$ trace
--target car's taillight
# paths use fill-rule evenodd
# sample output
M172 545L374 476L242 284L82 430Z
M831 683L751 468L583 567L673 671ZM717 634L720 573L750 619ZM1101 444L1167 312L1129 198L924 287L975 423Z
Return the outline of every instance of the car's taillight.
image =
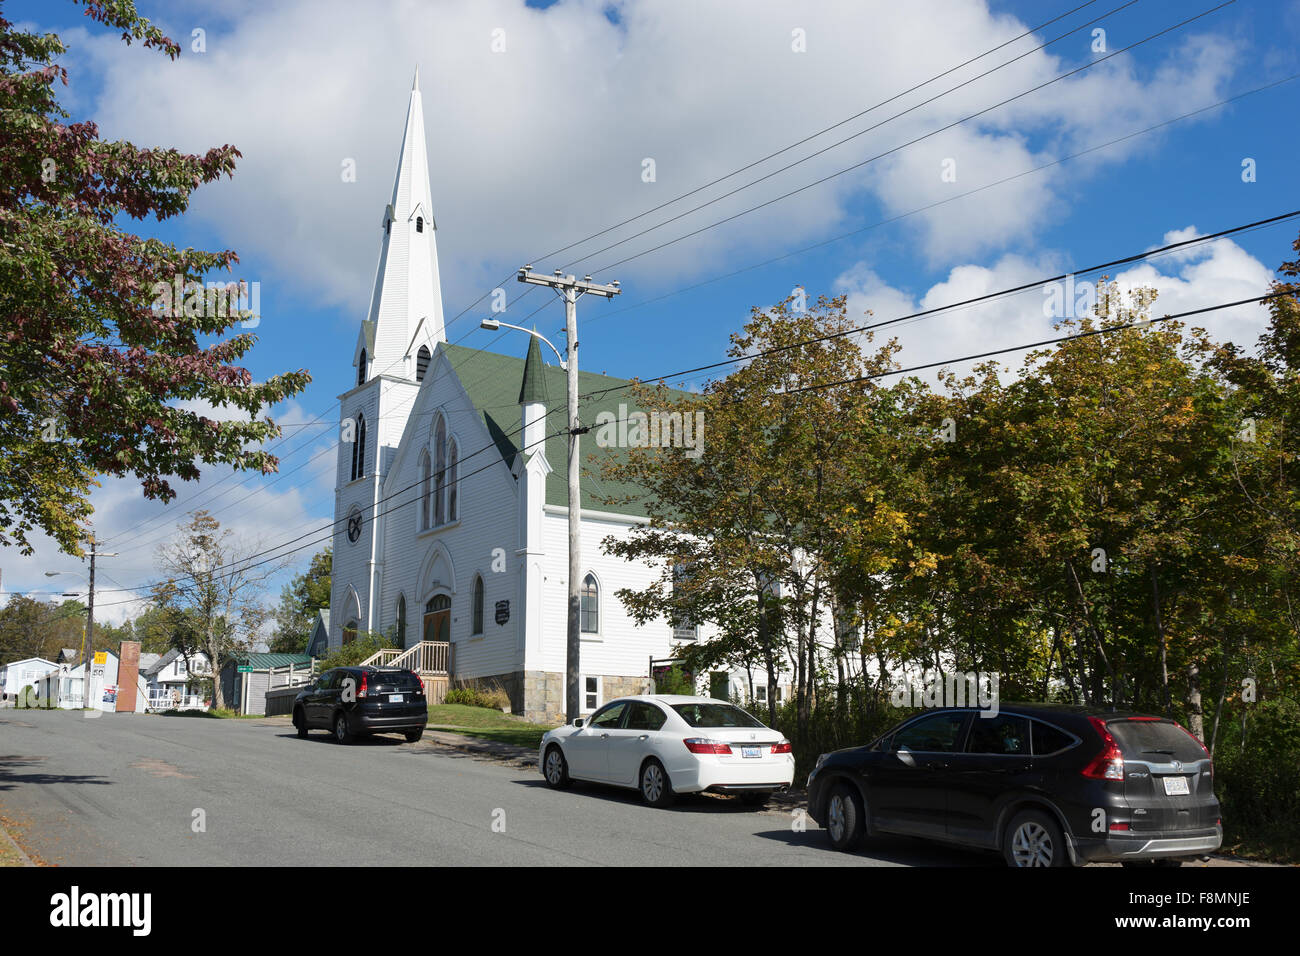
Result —
M684 744L690 752L697 754L709 754L728 755L732 753L730 746L726 743L706 738L689 738L684 740Z
M1108 829L1112 831L1130 831L1130 824L1126 822L1122 823L1110 823Z
M773 745L771 751L772 754L787 754L792 752L792 748L790 742L787 740L783 740Z
M1103 751L1082 770L1082 775L1089 778L1120 781L1124 780L1124 762L1122 754L1102 719L1097 717L1088 717L1103 743Z
M358 691L358 698L366 696L368 691L367 673L363 671L362 673L360 685Z
M425 687L422 678L416 673L417 680L419 684L421 696L425 694Z

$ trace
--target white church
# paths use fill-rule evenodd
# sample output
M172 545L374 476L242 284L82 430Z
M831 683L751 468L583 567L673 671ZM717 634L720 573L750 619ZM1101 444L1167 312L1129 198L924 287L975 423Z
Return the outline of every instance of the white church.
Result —
M567 591L567 486L565 424L565 372L545 364L534 335L519 358L452 345L446 339L419 82L412 89L391 201L384 212L377 270L369 310L356 339L352 387L339 396L341 423L336 485L329 647L334 650L366 631L392 634L406 652L386 651L381 662L448 677L432 685L435 700L447 683L493 683L509 693L512 712L537 720L563 721ZM652 659L668 659L681 643L709 639L708 628L659 622L637 627L614 595L619 588L644 588L660 575L656 567L603 554L600 542L646 521L635 505L613 507L604 502L619 490L583 475L580 701L585 713L614 698L648 690ZM748 700L767 701L768 687L747 685L743 674L698 675L700 687L718 697L739 691ZM621 390L583 409L584 422L632 398ZM624 384L624 380L582 372L580 393Z

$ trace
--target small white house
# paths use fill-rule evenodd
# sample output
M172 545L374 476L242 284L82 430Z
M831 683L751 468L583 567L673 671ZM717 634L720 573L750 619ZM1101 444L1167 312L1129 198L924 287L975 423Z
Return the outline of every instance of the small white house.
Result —
M46 674L59 668L55 662L38 657L30 657L0 665L0 690L5 701L14 699L27 687L35 685Z
M37 681L37 696L43 706L46 701L52 701L54 706L61 709L80 709L84 707L109 712L116 711L120 657L117 652L110 650L97 651L89 669L89 703L86 698L87 666L80 659L80 654L74 649L64 648L56 659L57 669L49 671ZM137 674L136 712L144 712L147 688L143 675Z
M204 652L198 652L187 657L174 648L161 655L141 655L140 673L147 683L148 708L152 710L176 708L181 709L201 709L206 707L210 694L212 672L210 660Z

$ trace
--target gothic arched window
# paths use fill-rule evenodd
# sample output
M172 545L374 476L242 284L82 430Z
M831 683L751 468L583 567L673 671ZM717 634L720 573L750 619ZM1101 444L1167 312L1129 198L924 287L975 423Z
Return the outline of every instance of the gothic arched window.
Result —
M359 413L356 417L356 427L352 452L351 480L355 480L365 474L366 423L363 414Z
M424 450L421 457L421 518L420 525L421 529L427 529L431 526L432 508L432 476L431 465L428 451Z
M418 351L417 356L417 365L416 369L417 375L417 382L422 382L424 378L431 359L431 354L428 348L422 345Z
M434 525L442 525L446 520L446 509L445 491L447 476L447 461L446 456L447 450L445 421L440 414L435 425L434 442L435 465L434 472Z
M397 606L396 631L396 637L400 647L405 647L406 627L406 603L404 595L399 595Z
M458 517L458 445L453 439L450 443L448 458L448 496L447 517L448 521L456 521Z
M360 354L358 366L357 385L359 386L365 383L366 379L367 353L363 348Z
M418 233L423 233L423 217L417 217L416 222L416 229Z
M584 633L599 633L599 585L593 574L589 572L583 580L580 595L580 631Z
M482 634L484 629L484 607L485 599L483 578L476 574L473 590L472 619L472 634L477 635Z

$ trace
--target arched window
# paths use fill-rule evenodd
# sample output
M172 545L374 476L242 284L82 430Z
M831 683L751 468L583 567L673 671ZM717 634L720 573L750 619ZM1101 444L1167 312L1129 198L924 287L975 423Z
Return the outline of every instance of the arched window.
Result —
M366 382L367 359L367 351L363 348L359 357L357 381L358 387Z
M434 439L435 448L434 489L434 525L441 525L446 522L445 499L445 489L447 476L446 469L446 427L444 418L439 414L435 428Z
M450 444L448 459L448 500L447 515L448 521L456 521L458 517L458 447L454 439Z
M484 627L484 583L481 576L476 575L473 590L472 623L472 634L479 635L483 633Z
M416 229L418 233L423 233L423 217L417 217L416 222Z
M593 574L588 573L582 583L580 594L580 631L584 633L599 633L599 585Z
M396 637L400 647L405 647L406 629L406 603L403 595L399 595L397 606L396 631Z
M422 382L424 378L431 359L431 354L428 348L422 345L418 351L417 356L417 382Z
M432 499L432 476L431 465L428 451L426 449L421 455L421 517L420 528L426 529L430 528Z
M365 474L366 423L363 414L359 413L356 417L356 429L352 453L351 479L355 480Z

